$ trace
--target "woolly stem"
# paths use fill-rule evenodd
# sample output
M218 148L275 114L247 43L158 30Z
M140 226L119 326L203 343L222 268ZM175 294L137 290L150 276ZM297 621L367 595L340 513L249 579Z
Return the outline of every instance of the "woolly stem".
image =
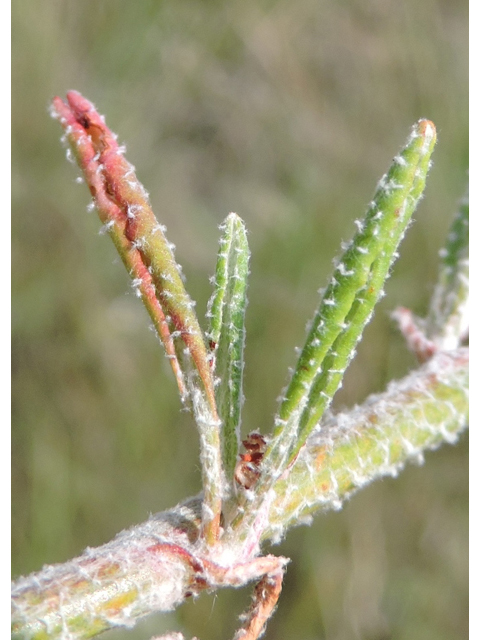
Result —
M371 395L362 405L351 410L328 416L311 435L287 478L279 480L274 486L275 498L271 507L267 526L261 539L278 539L289 526L305 523L311 514L319 510L338 509L346 498L373 480L383 476L396 476L408 461L421 462L425 451L435 449L445 442L454 444L468 424L468 349L461 348L456 351L438 353L427 363L400 381L391 382L384 393Z
M443 442L454 443L468 421L468 349L460 349L454 352L437 354L431 361L398 382L391 383L385 392L368 398L364 405L328 418L310 437L287 478L278 480L274 487L275 495L265 521L266 526L255 540L248 538L249 531L235 531L226 536L224 548L239 550L236 562L249 544L254 557L260 540L278 540L289 527L308 522L313 513L339 508L342 502L365 484L385 475L394 475L409 461L418 461L423 452L437 447ZM88 549L82 556L62 565L47 566L40 572L18 580L13 587L12 639L19 640L78 640L89 638L105 629L120 626L132 627L138 619L149 613L169 610L179 605L192 592L234 583L220 567L210 568L203 555L203 545L199 541L201 501L197 498L166 512L154 516L147 522L120 534L111 542L97 549ZM268 572L276 565L265 560L258 570ZM254 573L246 573L246 580L254 579Z

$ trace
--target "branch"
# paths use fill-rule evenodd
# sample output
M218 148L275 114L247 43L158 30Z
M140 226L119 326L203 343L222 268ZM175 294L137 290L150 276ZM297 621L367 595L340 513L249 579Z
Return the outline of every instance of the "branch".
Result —
M408 461L422 462L424 451L435 449L445 442L453 444L468 423L468 348L461 348L455 351L437 353L430 361L401 380L391 382L385 392L368 397L364 404L351 410L326 417L313 433L286 480L280 480L275 486L276 497L271 506L268 529L264 532L266 538L278 539L289 526L306 523L314 512L340 508L344 500L372 481L383 476L396 476Z
M243 563L241 572L231 573L222 558L227 550L232 553L227 541L218 545L217 556L206 557L200 538L201 497L197 497L120 534L111 542L96 549L87 549L82 556L64 564L45 567L42 571L17 581L13 589L13 640L79 640L116 626L132 627L138 619L150 613L174 609L187 598L204 590L244 584L272 570L268 565L270 556L264 558ZM436 354L430 361L400 381L391 383L384 393L370 396L363 406L324 419L321 430L314 431L286 480L277 481L269 515L269 524L261 538L277 541L289 527L307 522L313 513L338 508L353 492L376 478L396 474L409 460L420 461L424 451L436 448L443 442L454 443L468 422L468 349L461 348L452 352Z

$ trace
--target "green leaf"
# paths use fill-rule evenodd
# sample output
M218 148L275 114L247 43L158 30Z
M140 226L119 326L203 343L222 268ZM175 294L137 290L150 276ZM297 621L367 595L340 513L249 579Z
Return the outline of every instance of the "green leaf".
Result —
M207 315L211 323L207 335L210 341L212 364L217 381L216 396L219 415L222 420L224 467L229 478L233 476L238 450L241 419L241 407L243 403L243 378L244 360L246 295L249 259L250 255L244 223L235 213L230 213L221 227L223 234L221 238L214 280L214 291L209 303Z
M427 336L443 349L453 349L459 345L468 327L469 266L468 259L469 227L469 203L468 190L461 202L459 210L451 226L445 247L440 252L441 261L438 284L435 289L427 322L426 330Z
M355 348L379 298L383 295L383 285L396 254L396 250L424 189L431 154L436 140L435 126L427 120L420 120L414 127L403 150L394 159L389 171L380 181L364 220L356 222L358 230L337 265L314 318L305 344L280 407L271 445L265 456L264 477L262 484L268 484L294 461L309 434L320 419L340 385L344 372L355 352Z

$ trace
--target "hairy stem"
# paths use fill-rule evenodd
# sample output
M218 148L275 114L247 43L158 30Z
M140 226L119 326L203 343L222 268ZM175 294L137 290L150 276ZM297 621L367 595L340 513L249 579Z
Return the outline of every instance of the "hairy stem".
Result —
M225 535L225 548L238 548L237 561L252 559L258 551L258 541L267 539L278 540L289 527L307 522L313 513L338 508L350 494L372 480L387 475L394 475L410 460L417 461L424 451L438 447L443 442L453 443L466 426L468 419L468 350L463 348L453 352L437 354L427 363L402 380L391 384L385 392L368 398L364 405L341 414L329 416L319 431L312 434L288 477L277 482L274 488L275 495L265 519L265 529L260 532L241 530ZM114 541L97 549L89 549L81 557L63 565L55 565L16 582L13 589L13 640L78 640L90 637L101 630L121 625L133 626L137 619L147 614L176 607L191 593L206 588L207 565L202 555L204 550L199 541L201 501L193 498L188 503L152 517L149 521L119 535ZM217 576L211 583L221 586L222 580Z

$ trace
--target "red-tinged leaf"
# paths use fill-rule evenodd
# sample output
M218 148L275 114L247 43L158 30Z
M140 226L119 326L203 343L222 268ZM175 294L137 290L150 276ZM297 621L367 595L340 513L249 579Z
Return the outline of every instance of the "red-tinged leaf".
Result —
M178 360L179 348L173 349L172 333L178 334L189 351L200 375L211 409L216 414L212 375L208 364L206 347L191 300L185 290L178 266L175 261L172 249L151 209L146 191L136 177L133 166L123 157L123 151L116 138L92 104L77 92L72 91L67 94L68 105L59 98L55 98L53 104L54 110L65 129L99 211L100 217L108 229L132 277L145 290L140 292L151 315L154 310L154 320L172 363L182 395L185 395L185 385ZM160 311L162 316L160 321L157 317Z

